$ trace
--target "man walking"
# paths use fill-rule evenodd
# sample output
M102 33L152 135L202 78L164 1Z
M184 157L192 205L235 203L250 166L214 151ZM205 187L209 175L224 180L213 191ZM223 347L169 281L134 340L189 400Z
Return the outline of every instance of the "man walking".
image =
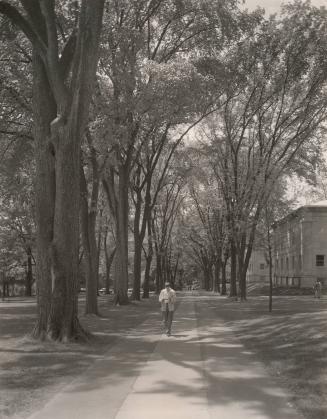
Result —
M170 287L170 283L166 281L165 286L165 288L161 290L159 297L159 301L161 304L162 319L165 327L167 336L171 336L171 330L174 310L175 306L176 298L176 292Z
M314 285L314 296L315 298L319 298L320 299L321 297L322 285L318 278L317 277L316 283Z

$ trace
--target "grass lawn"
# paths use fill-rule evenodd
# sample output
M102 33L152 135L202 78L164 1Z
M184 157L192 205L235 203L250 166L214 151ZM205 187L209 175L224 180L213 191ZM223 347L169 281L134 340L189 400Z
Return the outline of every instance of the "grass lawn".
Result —
M131 329L159 310L157 300L153 298L121 307L114 307L110 301L112 297L100 296L99 303L101 317L91 316L81 316L80 320L84 326L94 333L95 339L89 344L62 344L50 342L41 342L31 339L27 334L32 330L35 320L35 298L12 298L10 302L0 302L0 419L23 419L27 417L33 412L40 409L51 397L77 376L114 344L117 339L127 333ZM80 313L83 313L83 301L80 301Z
M307 419L327 419L327 296L319 300L309 296L279 296L274 298L272 315L267 312L268 298L264 297L249 298L247 302L242 303L220 298L216 303L217 316L224 319L232 328L245 346L256 353L265 364L273 376L278 377L278 381L290 391L295 405Z

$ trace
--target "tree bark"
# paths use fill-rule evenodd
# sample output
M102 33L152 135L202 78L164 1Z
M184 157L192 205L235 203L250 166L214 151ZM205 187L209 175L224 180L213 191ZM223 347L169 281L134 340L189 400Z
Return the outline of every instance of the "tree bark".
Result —
M52 339L65 341L79 337L82 331L77 318L77 287L79 227L79 175L80 143L86 123L97 63L97 55L101 26L104 0L95 0L92 5L85 1L81 1L77 42L68 42L59 58L59 44L56 28L56 14L53 2L30 2L25 9L29 19L24 18L16 8L3 1L1 11L16 23L33 44L33 101L36 172L35 193L36 197L37 249L37 321L33 332L34 336L43 339L48 336ZM75 40L77 34L73 33L69 40ZM76 45L75 52L71 49L72 45ZM66 79L72 74L71 80Z
M206 255L204 254L202 254L202 261L204 280L204 288L206 291L210 291L210 286L212 282L212 268L208 259Z
M272 247L271 242L271 235L269 225L267 227L267 231L268 251L269 271L269 312L272 312L273 302L273 276L272 272L273 264ZM267 219L267 214L266 217Z
M158 294L163 287L162 267L162 259L161 255L156 252L156 291Z
M97 295L99 295L99 271L100 263L101 247L103 231L102 230L102 221L103 223L102 216L102 211L103 213L102 209L99 214L98 232L97 237L96 252L97 250L96 258L96 262L97 288Z
M234 238L232 238L231 243L231 261L230 282L230 287L229 296L232 297L237 297L237 277L236 279L237 273L237 259L236 248L234 240Z
M56 152L56 195L54 225L54 234L51 246L52 290L52 296L48 324L48 334L52 339L66 341L76 337L80 330L77 314L78 278L79 222L80 194L79 190L80 154L80 145L75 139L74 130L68 125L62 129Z
M153 251L152 232L151 221L151 217L147 220L148 242L148 252L146 256L146 263L144 279L143 288L143 298L149 298L149 294L150 288L149 290L150 274L153 255Z
M85 314L93 314L98 315L97 293L98 283L98 249L96 241L95 223L96 221L96 203L91 202L91 208L89 212L88 197L88 191L84 171L80 166L81 203L81 208L80 212L81 216L81 226L82 240L84 252L84 257L86 272L86 297ZM93 176L97 176L97 173L93 173ZM98 195L96 190L96 200Z
M112 265L116 251L116 248L113 249L109 255L109 252L108 252L106 240L105 241L104 245L105 249L106 267L106 281L105 286L106 290L106 294L109 294L110 292L110 288L111 282L110 277L110 273Z
M119 168L119 185L117 205L118 209L116 216L116 244L115 267L115 304L128 304L128 280L129 282L128 273L128 233L129 211L128 195L129 191L129 172L122 164Z
M242 232L240 244L238 250L238 255L239 277L241 297L241 301L245 301L247 297L246 275L252 252L255 237L255 233L257 224L261 211L261 205L259 205L257 209L254 217L254 221L251 226L248 241L247 238L247 232Z
M33 106L34 124L35 154L36 163L35 194L36 204L35 208L37 232L36 237L37 258L36 271L37 309L37 320L34 328L33 335L42 339L45 339L47 333L52 291L51 266L50 250L53 237L53 230L55 203L55 167L54 152L49 141L50 135L50 125L56 116L56 105L53 97L51 91L43 62L34 49L33 54Z
M133 286L132 299L139 301L140 299L141 277L142 248L143 238L140 229L141 209L142 201L141 192L139 189L136 194L135 210L134 221L134 275Z
M227 259L225 259L222 265L222 280L221 295L227 295L227 286L226 273Z
M25 286L25 295L28 296L32 296L33 273L32 270L32 250L30 246L28 246L26 251L27 253L27 268Z
M218 257L215 262L215 270L214 279L215 277L214 284L214 290L216 293L220 293L220 279L221 265L221 261Z
M152 259L152 255L147 255L146 260L145 270L143 288L143 293L142 298L145 298L143 299L149 298L150 292L150 285L149 287L150 279L150 275Z
M136 185L135 216L134 221L134 274L133 295L133 299L140 300L141 275L142 259L142 249L146 232L147 227L151 221L151 188L152 174L150 173L147 175L145 184L146 188L144 200L143 212L143 216L141 218L142 206L142 189L140 186L140 167L136 174L137 178Z
M180 256L178 255L175 265L173 274L172 278L172 282L176 288L176 279L177 273L179 262Z

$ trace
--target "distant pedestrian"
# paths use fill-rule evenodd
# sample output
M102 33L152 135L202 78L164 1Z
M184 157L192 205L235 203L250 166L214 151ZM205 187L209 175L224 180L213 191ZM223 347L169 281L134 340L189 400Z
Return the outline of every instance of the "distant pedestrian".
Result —
M161 304L162 319L165 329L167 336L171 336L171 330L176 299L176 293L170 286L170 282L165 282L165 288L161 290L159 297L159 301Z
M314 285L314 297L317 298L321 298L322 285L320 281L318 280L320 279L317 279L315 284Z

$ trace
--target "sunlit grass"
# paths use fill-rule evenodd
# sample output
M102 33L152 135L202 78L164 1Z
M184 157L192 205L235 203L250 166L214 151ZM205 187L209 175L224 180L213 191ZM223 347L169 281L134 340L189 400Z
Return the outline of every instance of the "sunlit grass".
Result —
M268 313L268 299L264 297L250 298L247 303L231 302L227 299L219 299L216 304L217 315L225 319L232 328L248 350L252 351L263 360L272 375L278 378L292 393L293 401L307 419L326 419L327 415L327 298L316 300L310 296L291 297L274 297L273 313Z

